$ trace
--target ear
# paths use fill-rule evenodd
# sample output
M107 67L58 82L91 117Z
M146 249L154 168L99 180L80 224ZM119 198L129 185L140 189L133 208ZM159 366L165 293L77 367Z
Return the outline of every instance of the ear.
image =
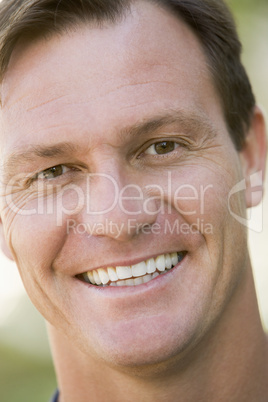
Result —
M5 256L11 260L14 260L9 248L8 249L8 245L7 245L4 233L3 226L1 219L0 220L0 244L2 252L6 255Z
M245 145L240 152L240 156L243 173L246 183L246 190L245 194L246 200L246 206L249 208L256 206L261 202L263 195L263 189L265 172L267 149L267 141L266 136L265 121L263 113L260 108L256 106L254 110L254 114L251 122L251 126L247 134Z

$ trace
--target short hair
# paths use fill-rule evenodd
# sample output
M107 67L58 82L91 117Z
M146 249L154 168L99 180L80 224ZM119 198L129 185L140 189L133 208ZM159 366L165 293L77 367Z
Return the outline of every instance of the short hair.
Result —
M227 127L234 144L238 151L242 149L245 142L247 132L250 126L255 104L255 100L249 80L241 61L241 46L232 14L223 0L146 0L167 8L185 22L193 31L199 39L202 45L214 83L220 98ZM3 0L0 4L0 81L2 80L8 67L11 55L18 41L22 39L33 41L40 37L61 33L65 30L74 26L92 21L99 23L108 21L115 22L119 19L135 0Z

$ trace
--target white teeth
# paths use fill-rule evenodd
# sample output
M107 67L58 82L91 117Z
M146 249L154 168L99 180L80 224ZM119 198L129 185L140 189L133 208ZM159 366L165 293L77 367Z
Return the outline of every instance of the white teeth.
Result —
M167 269L171 269L172 265L172 263L171 259L170 254L166 254L165 257L165 268Z
M143 283L143 279L140 277L136 278L134 278L134 285L139 285Z
M119 266L115 267L101 268L83 274L85 281L89 281L92 285L113 286L132 286L139 285L143 283L146 283L155 278L161 273L161 274L166 272L178 264L178 262L182 260L185 253L179 253L163 254L155 258L151 258L147 260L131 266Z
M99 277L103 285L104 283L104 285L107 284L110 280L108 273L103 269L98 269L98 271Z
M152 278L152 276L150 275L146 275L142 277L143 281L143 283L145 283L149 282Z
M127 266L119 266L117 267L116 268L116 272L119 279L125 279L132 278L132 272L131 267Z
M128 279L126 280L125 281L125 285L128 286L134 286L134 280L132 279Z
M165 269L165 259L164 255L161 255L157 257L156 260L156 268L160 271L164 271Z
M96 284L94 278L93 273L94 272L90 271L86 273L88 274L87 275L89 280L92 284Z
M113 267L109 267L107 270L109 277L112 282L117 281L118 281L119 278L118 277L114 268Z
M132 276L135 277L139 277L145 275L147 272L147 267L145 262L141 262L132 266Z
M95 270L94 269L93 274L94 280L97 285L100 285L102 283L100 279L97 271Z
M152 258L146 261L147 268L147 272L148 274L153 273L154 273L156 269L155 260Z
M171 256L172 265L174 266L178 264L178 254L176 253L172 253Z

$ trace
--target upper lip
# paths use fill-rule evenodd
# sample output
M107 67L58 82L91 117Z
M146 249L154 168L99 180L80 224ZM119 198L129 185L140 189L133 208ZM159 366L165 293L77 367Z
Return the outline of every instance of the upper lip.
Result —
M99 268L107 269L108 267L129 266L145 261L151 258L155 258L160 255L184 251L191 253L199 247L203 240L198 235L198 240L184 236L180 235L172 238L163 236L163 241L161 245L154 238L147 242L134 241L130 244L122 244L108 242L104 239L101 244L98 238L93 238L90 244L84 241L72 244L65 243L60 252L52 262L52 266L53 270L61 275L66 276L75 277L91 271L101 269Z

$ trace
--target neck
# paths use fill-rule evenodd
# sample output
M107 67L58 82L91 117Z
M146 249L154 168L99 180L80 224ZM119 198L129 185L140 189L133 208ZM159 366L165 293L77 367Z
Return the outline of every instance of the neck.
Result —
M200 399L215 402L219 401L219 391L223 400L230 400L250 402L254 400L262 402L266 400L268 393L267 379L268 375L268 352L267 341L260 320L251 268L246 273L219 320L189 356L182 358L179 363L166 365L164 370L155 370L151 366L126 372L116 368L108 366L102 361L93 360L77 349L53 327L49 325L49 330L53 354L61 395L60 402L73 402L78 400L82 402L98 402L102 401L117 402L142 400L148 402L187 400L193 402Z

